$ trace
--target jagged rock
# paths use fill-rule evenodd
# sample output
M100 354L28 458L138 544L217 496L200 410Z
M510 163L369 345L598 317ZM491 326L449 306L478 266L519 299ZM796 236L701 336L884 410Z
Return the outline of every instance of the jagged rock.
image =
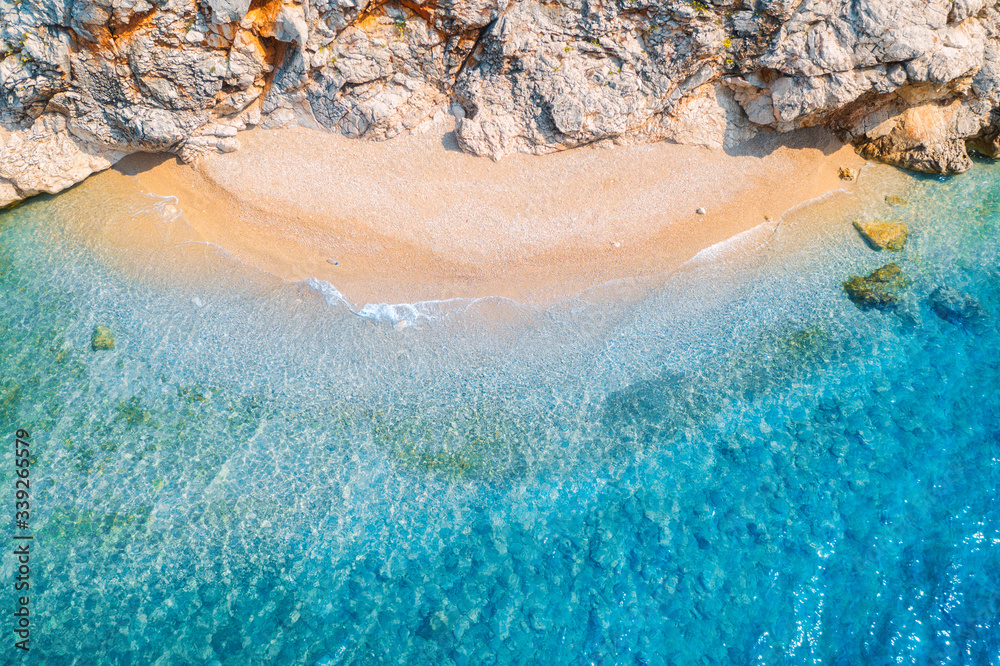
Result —
M967 149L971 150L984 156L994 159L1000 158L1000 134L995 130L991 130L990 132L981 134L966 141Z
M839 167L839 175L840 179L847 181L855 181L858 176L858 170L844 167Z
M211 10L211 18L214 24L226 24L239 21L245 16L250 5L250 0L206 0Z
M957 101L947 106L929 104L907 109L898 116L888 119L867 134L868 139L860 145L860 152L865 158L880 161L923 172L946 174L962 173L971 168L972 162L966 150L964 136L955 126L960 116L961 104Z
M977 323L986 317L986 313L979 301L973 296L956 290L948 286L939 286L928 296L928 302L935 314L944 320L957 326L964 326Z
M909 232L905 224L895 221L872 220L874 221L854 221L854 226L859 232L863 239L874 249L879 250L886 249L892 251L900 251L904 248Z
M22 199L21 193L8 181L0 179L0 209L3 209L16 206Z
M989 123L975 135L967 139L966 144L969 149L987 157L995 159L1000 157L1000 110L994 110L990 115ZM1000 70L1000 62L997 63L998 70ZM1000 53L997 58L1000 59Z
M302 7L293 5L283 5L278 13L273 30L273 36L280 42L294 42L302 47L307 43L308 35L308 29Z
M110 167L122 156L122 152L81 140L68 131L65 117L57 114L45 114L37 119L28 129L9 132L0 127L0 206L5 206L19 199L43 192L56 193L76 183L93 173Z
M896 305L900 300L899 291L908 285L909 281L896 263L890 263L865 276L855 276L843 283L843 287L849 299L861 308L886 308Z
M829 126L871 158L934 173L958 173L970 165L964 142L987 155L1000 156L1000 22L995 0L777 0L662 3L640 0L596 4L582 0L450 0L385 3L279 0L205 0L201 2L0 0L0 165L0 203L58 190L134 151L168 151L190 161L207 152L237 149L235 137L212 135L206 127L276 126L296 122L354 137L381 140L415 128L440 109L456 108L456 135L463 150L498 159L513 152L546 153L586 144L665 140L729 149L765 130L782 132L818 124Z
M107 327L102 325L97 325L92 333L91 346L94 351L115 349L115 337L111 330Z

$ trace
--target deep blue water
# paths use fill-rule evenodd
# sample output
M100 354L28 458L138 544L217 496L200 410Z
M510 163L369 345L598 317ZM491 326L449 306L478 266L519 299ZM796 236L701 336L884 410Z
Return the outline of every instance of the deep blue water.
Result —
M245 270L207 249L190 279L165 284L160 275L176 261L178 275L191 267L168 253L118 255L78 231L163 215L162 201L78 189L0 214L0 505L5 513L0 608L13 607L14 431L32 431L32 651L20 656L5 612L0 661L47 664L603 664L1000 663L1000 168L980 163L961 178L913 180L908 205L891 209L874 195L850 212L804 211L691 263L636 303L590 294L544 310L495 300L352 312L319 283L286 283ZM895 259L912 281L895 311L858 310L839 284ZM912 229L906 251L890 256L867 249L849 225L856 216L897 215ZM958 327L931 312L927 295L945 283L978 299L989 316L978 326ZM97 324L110 326L118 341L114 351L91 351L90 335Z

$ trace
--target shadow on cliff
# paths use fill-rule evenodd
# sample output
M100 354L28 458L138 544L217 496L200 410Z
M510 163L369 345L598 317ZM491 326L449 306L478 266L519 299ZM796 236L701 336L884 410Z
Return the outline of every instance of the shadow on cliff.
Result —
M811 127L785 133L769 132L761 132L750 140L725 149L726 153L732 156L744 156L763 157L782 147L797 149L811 148L820 150L826 156L832 155L846 144L828 129L820 127Z
M172 154L160 153L151 153L139 152L127 156L118 161L112 168L124 175L135 176L150 170L166 162L173 160L178 164L182 164L178 157Z

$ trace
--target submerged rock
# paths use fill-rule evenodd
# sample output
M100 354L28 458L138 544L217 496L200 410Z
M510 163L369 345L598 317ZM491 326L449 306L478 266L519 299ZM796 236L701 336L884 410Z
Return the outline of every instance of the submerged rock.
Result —
M969 294L964 293L947 286L939 286L928 296L928 302L935 314L944 320L957 326L971 325L980 321L987 316L979 300Z
M445 404L429 402L399 402L386 409L368 411L366 415L371 421L372 439L379 448L391 454L393 460L403 467L452 479L470 479L509 478L523 473L533 455L531 431L534 416L522 415L490 405L472 402Z
M854 226L869 245L874 249L879 250L886 249L892 251L901 251L904 247L909 234L907 226L901 222L891 221L874 220L865 222L855 221Z
M855 276L844 282L843 287L847 295L858 307L865 308L875 307L884 308L896 305L900 300L898 291L909 284L909 280L896 263L890 263L865 276Z
M888 205L895 206L906 206L909 202L905 198L895 195L889 195L885 197L885 201Z
M103 350L110 350L115 348L115 336L107 326L99 325L95 327L92 335L91 346L94 351Z
M694 379L680 372L668 372L658 378L636 382L608 395L605 401L601 421L618 444L611 449L620 452L654 442L661 441L675 434L678 430L691 427L714 414L709 399Z

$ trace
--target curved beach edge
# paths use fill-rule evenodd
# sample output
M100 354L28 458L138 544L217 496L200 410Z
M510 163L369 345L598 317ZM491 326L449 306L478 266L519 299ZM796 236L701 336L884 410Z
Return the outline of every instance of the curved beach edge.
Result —
M498 296L533 304L552 303L604 283L629 279L639 284L680 267L702 251L779 217L789 210L833 191L853 192L856 182L841 179L841 168L856 170L866 164L853 149L820 128L762 139L736 156L719 150L665 143L608 148L586 147L546 156L519 155L497 163L458 151L445 123L425 132L380 143L360 142L302 128L250 131L240 152L207 156L191 167L161 156L137 155L92 179L91 187L135 187L154 195L176 197L176 213L185 224L169 236L172 244L193 240L215 244L239 262L293 282L312 278L327 281L353 302L367 303ZM907 176L888 166L868 165L865 178L888 178L888 189L905 187Z

